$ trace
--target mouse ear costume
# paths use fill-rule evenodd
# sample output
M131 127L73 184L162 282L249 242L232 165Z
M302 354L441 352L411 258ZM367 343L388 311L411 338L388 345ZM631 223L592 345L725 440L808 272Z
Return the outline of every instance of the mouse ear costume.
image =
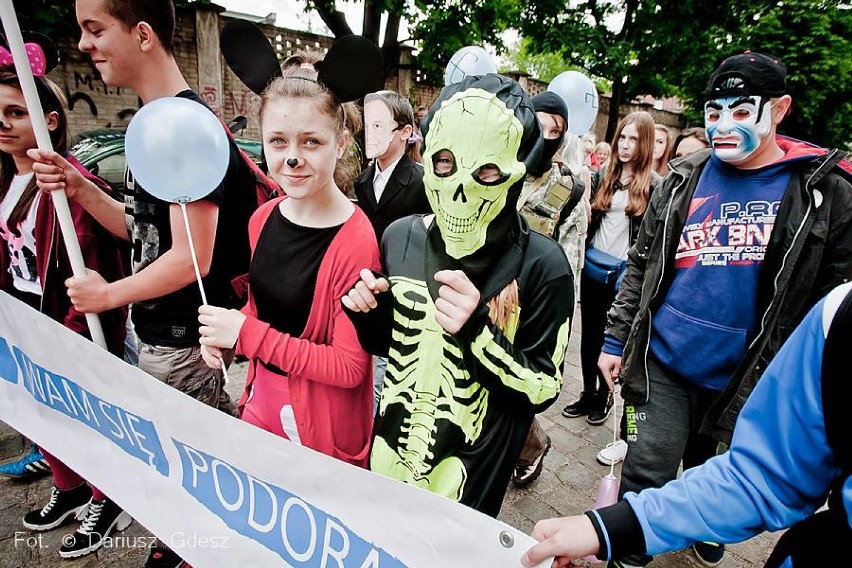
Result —
M424 123L424 184L436 217L413 216L400 219L389 227L382 241L383 265L391 283L390 292L376 296L380 307L365 314L350 314L365 348L389 359L377 417L370 466L373 471L436 492L496 517L513 469L535 413L552 404L562 386L561 366L568 339L573 302L573 278L564 254L556 242L530 231L515 209L527 170L540 160L543 143L535 113L529 99L516 81L494 74L468 78L444 88ZM443 269L462 270L479 289L483 301L456 335L445 332L435 320L436 272Z
M51 101L54 105L59 103L43 77L57 66L59 59L59 53L58 49L51 39L42 34L29 31L21 31L30 67L35 81L36 88L43 105L48 105ZM5 35L0 34L0 69L8 69L15 73L14 60Z
M59 52L52 40L43 34L29 31L22 31L22 37L32 72L35 77L41 77L52 70L59 63ZM14 61L5 35L0 34L0 68L8 67L14 69Z
M383 60L381 52L375 44L363 36L349 35L336 40L323 59L313 65L317 71L317 82L332 92L340 103L355 101L383 87ZM255 94L261 95L268 85L282 74L277 55L269 40L258 26L245 20L232 20L225 25L220 36L220 47L226 62L235 75Z

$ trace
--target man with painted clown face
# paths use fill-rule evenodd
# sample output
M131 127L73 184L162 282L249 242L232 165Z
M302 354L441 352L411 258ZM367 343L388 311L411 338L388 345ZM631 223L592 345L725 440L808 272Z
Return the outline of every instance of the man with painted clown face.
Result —
M343 299L366 350L390 357L375 423L370 470L432 491L496 517L515 464L535 413L547 408L558 396L562 384L561 367L568 339L573 308L573 278L566 257L556 242L529 229L516 207L526 172L542 159L543 141L534 109L518 83L500 75L484 75L445 87L424 123L424 184L434 215L408 216L390 225L381 241L384 276L362 271L362 278Z
M776 129L791 109L792 99L786 92L786 67L775 57L749 52L726 59L711 76L705 102L705 126L712 148L677 160L651 201L634 247L628 253L628 269L610 312L599 368L608 380L620 378L626 406L624 436L629 446L622 470L621 495L663 485L676 477L681 459L684 469L699 465L716 453L717 442L729 443L737 416L771 359L805 315L830 289L849 279L852 254L852 188L842 169L844 152L826 150L776 135ZM719 563L725 550L722 545L700 542L692 546L702 562ZM619 550L602 550L602 557L619 560L616 566L648 564L650 555L620 556ZM724 514L726 503L718 503L720 514Z

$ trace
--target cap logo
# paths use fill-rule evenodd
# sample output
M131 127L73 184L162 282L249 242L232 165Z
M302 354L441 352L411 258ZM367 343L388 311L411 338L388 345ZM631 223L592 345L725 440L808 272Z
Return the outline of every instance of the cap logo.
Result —
M725 90L745 90L746 86L745 81L740 77L733 76L735 77L729 77L724 79L714 87L718 90L722 89Z

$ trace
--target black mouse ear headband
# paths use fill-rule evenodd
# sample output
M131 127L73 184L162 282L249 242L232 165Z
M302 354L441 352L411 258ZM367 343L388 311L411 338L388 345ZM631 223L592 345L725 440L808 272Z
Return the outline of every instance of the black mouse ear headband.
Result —
M41 77L55 68L59 61L59 52L52 40L46 36L35 32L23 31L22 35L31 70L35 77ZM10 68L14 71L14 61L5 35L0 35L0 68Z
M317 82L330 91L342 103L358 100L367 94L383 88L383 58L380 50L373 42L363 36L349 35L336 40L323 59L314 65L318 73ZM225 25L221 33L220 46L226 62L237 77L253 92L260 95L273 80L283 75L276 53L267 37L255 24L244 20L232 20Z

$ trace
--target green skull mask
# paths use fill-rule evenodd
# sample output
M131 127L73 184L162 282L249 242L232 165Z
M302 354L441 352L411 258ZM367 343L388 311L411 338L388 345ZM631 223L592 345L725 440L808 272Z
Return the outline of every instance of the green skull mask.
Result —
M509 189L526 174L526 166L516 158L525 132L523 126L516 116L496 94L479 88L470 88L456 93L449 99L442 102L429 124L427 154L424 158L424 183L428 197L449 256L460 259L480 249L485 244L488 227L506 205Z

